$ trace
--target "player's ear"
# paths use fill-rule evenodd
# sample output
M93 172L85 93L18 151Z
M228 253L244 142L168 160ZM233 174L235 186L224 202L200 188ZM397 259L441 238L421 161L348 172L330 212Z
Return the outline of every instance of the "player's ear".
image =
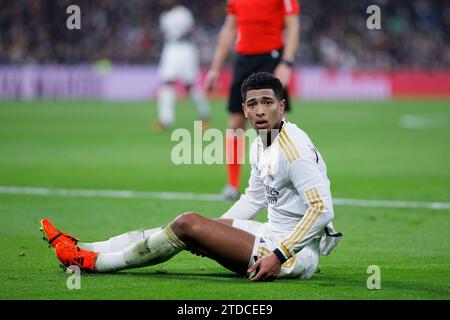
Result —
M248 115L246 111L245 104L246 103L242 103L242 107L244 114L245 118L248 118Z
M284 99L282 99L279 104L279 109L280 113L284 113L285 111L286 104L286 100Z

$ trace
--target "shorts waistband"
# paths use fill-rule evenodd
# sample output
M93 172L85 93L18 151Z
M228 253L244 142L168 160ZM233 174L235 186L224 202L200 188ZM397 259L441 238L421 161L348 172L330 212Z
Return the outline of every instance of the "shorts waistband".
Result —
M254 54L244 54L237 52L237 56L240 57L262 57L270 55L273 55L275 51L276 52L281 56L281 55L283 52L284 48L279 48L281 49L275 49L267 52Z

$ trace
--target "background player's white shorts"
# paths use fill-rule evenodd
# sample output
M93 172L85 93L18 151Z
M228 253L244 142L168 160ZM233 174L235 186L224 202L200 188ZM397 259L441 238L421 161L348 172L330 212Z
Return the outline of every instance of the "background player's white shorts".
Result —
M178 80L188 84L194 84L199 73L199 54L198 49L195 44L189 41L177 41L175 42L168 42L164 44L160 61L158 67L158 71L161 82L175 81Z
M316 237L299 252L284 263L281 268L278 278L304 278L308 279L312 277L317 267L319 260L320 251L319 247L320 237ZM289 232L287 230L286 234L273 234L268 231L265 223L249 220L245 220L233 219L233 227L235 227L255 235L255 241L252 253L252 257L249 262L249 268L256 260L256 258L259 259L271 253Z

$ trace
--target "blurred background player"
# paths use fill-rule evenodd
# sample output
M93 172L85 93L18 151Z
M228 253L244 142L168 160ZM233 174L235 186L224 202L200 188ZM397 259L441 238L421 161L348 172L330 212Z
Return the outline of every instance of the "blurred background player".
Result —
M176 81L182 82L194 101L200 118L203 122L203 126L208 126L208 121L211 115L210 106L202 91L195 85L199 74L199 54L197 46L190 38L191 33L194 27L194 19L191 11L184 6L180 4L178 0L164 0L163 3L165 10L160 17L160 28L164 36L165 40L158 68L159 77L162 83L158 95L158 116L159 120L152 126L155 131L160 132L172 126L175 120L175 105L177 96L175 88Z
M235 50L237 54L233 70L233 80L230 90L228 104L228 110L230 114L228 128L236 130L245 128L246 122L242 108L242 101L240 90L243 81L252 73L262 71L273 73L282 83L285 89L285 97L287 104L286 110L289 110L289 101L286 88L289 82L300 37L299 5L297 0L266 0L263 5L260 0L228 0L226 19L220 31L213 59L205 80L205 87L210 90L216 87L219 75L230 48L236 37ZM228 172L228 183L222 193L222 198L226 200L234 200L240 197L239 184L241 168L240 159L245 142L243 137L236 134L226 137L227 168Z

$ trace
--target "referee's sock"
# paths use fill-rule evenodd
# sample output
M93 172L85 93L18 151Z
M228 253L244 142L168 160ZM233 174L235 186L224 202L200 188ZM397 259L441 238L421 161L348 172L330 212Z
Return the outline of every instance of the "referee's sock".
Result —
M228 171L228 184L234 187L234 188L239 189L240 181L241 166L240 162L241 162L243 156L245 137L238 135L227 135L226 140L227 167Z

